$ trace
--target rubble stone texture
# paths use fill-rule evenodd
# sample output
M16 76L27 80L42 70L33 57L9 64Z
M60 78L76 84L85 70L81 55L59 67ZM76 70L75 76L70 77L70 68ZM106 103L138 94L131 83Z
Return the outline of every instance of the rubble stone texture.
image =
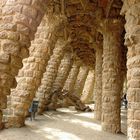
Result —
M56 105L58 104L57 101L58 99L57 92L56 92L55 96L56 97L51 99L52 95L55 91L59 91L58 92L62 90L65 82L69 74L73 61L72 56L70 51L66 51L68 52L65 52L63 59L61 60L61 64L60 64L56 78L54 82L51 90L50 93L48 93L46 100L46 106L51 109L52 107L52 109L55 108L53 109L60 107ZM54 98L55 100L57 102L54 102Z
M74 106L76 110L90 112L93 110L88 106L87 106L83 103L81 101L79 98L80 97L77 97L75 93L69 93L68 91L64 90L65 91L58 90L54 90L53 92L52 90L50 97L49 95L47 102L48 100L47 105L47 110L56 110L58 108L62 107L61 104L63 103L60 103L64 101L62 100L66 100Z
M1 111L2 108L3 100L0 94L0 129L2 129L3 125L2 124L2 109ZM0 25L2 21L2 1L0 1ZM0 93L1 93L1 87L0 89ZM4 95L4 97L5 97L5 96ZM7 101L7 100L6 99L6 101ZM4 102L5 102L5 101L4 100Z
M70 93L68 94L72 94L73 92L75 83L80 69L80 67L82 63L79 59L80 58L74 58L74 61L68 76L66 81L65 82L63 89L63 91L66 91ZM64 107L68 107L69 105L73 105L69 102L69 98L65 98L61 103L62 106Z
M95 79L94 70L89 70L88 76L87 76L83 90L81 98L81 100L83 103L87 103L87 104L92 102L93 100L93 95L94 97L93 93L94 89L94 85Z
M120 98L122 94L123 88L124 77L126 77L126 60L127 62L127 81L128 115L128 140L139 140L140 136L140 83L140 59L139 51L140 41L140 0L0 0L0 129L3 127L2 120L3 113L9 117L5 117L6 127L10 126L19 127L24 125L25 114L27 111L35 95L38 86L41 85L37 92L37 97L40 101L39 108L40 112L44 110L46 103L46 97L55 90L67 89L67 98L71 98L75 103L78 102L81 104L80 98L83 91L87 94L83 94L86 100L92 97L87 98L94 85L89 77L90 69L91 67L95 72L95 88L94 92L95 110L95 118L102 121L102 126L103 130L115 133L120 132ZM73 59L67 59L74 54L80 58L81 64L76 64ZM42 19L46 13L46 19ZM101 40L97 38L101 35ZM102 46L98 45L103 42ZM98 47L94 47L95 43ZM41 82L42 75L43 77ZM12 92L10 97L11 90Z
M41 24L38 28L37 32L35 36L35 40L32 43L29 54L30 54L29 58L25 59L24 58L23 64L24 64L22 69L20 70L18 75L16 79L18 83L16 89L13 89L11 95L11 106L7 109L8 117L8 121L6 125L6 127L19 127L23 125L24 125L25 115L25 113L28 109L35 95L35 93L37 89L40 84L42 76L45 71L48 59L49 59L49 55L51 54L53 49L55 45L56 39L57 41L57 36L52 33L57 31L56 28L58 28L58 24L57 27L54 23L54 27L52 27L50 28L47 23L48 23L47 19L45 16Z
M66 41L61 37L57 40L55 48L52 55L51 56L47 66L46 71L43 76L43 78L41 82L41 85L38 90L36 94L36 98L40 99L39 100L39 102L38 113L42 113L43 110L44 112L46 99L47 94L49 94L52 88L54 82L57 75L58 69L61 62L62 57L63 59L64 53L64 48L67 47L67 41Z
M73 61L72 56L70 51L65 51L65 53L63 59L62 58L61 63L58 70L57 75L52 87L52 91L56 90L60 89L58 90L62 90L65 82L67 78L71 68Z
M80 99L82 92L82 91L84 87L85 82L89 71L89 68L88 67L83 65L84 66L81 66L77 77L73 91L75 94L76 92L76 94Z
M127 134L128 136L128 140L139 140L140 138L140 63L139 65L140 59L140 31L140 1L138 0L125 0L122 9L121 14L125 14L126 23L125 26L126 31L125 40L125 46L126 44L128 49L127 58L127 70L128 68L127 75L127 84L128 92L127 90L128 106L128 117L127 115L128 120L127 122L128 126L128 130Z
M78 75L81 63L80 61L76 60L75 60L73 64L67 79L64 85L63 90L66 90L70 92L70 94L73 90L77 77L77 75Z
M121 39L122 27L123 25L120 20L114 19L111 21L105 21L105 25L106 25L105 29L103 33L103 39L104 37L103 44L103 60L102 87L102 129L109 132L116 133L121 131L120 113L121 99L120 95L122 90L122 83L123 85L122 75L120 75L121 71L122 54L121 49L122 49L121 44Z
M94 115L95 119L100 120L101 120L102 104L102 66L103 60L102 56L103 54L103 50L102 46L98 46L98 48L96 48L96 56L95 71L95 79L94 94L94 104L95 102L94 110L95 115L94 113Z
M28 57L29 53L28 52L28 48L30 45L31 40L33 40L37 28L41 21L46 9L44 9L44 5L47 5L46 0L34 0L24 1L24 2L20 0L14 1L16 0L11 0L5 1L7 0L2 0L3 4L2 11L2 20L0 28L0 69L0 92L2 96L0 96L0 103L1 101L0 109L0 120L1 118L2 113L1 110L6 108L7 97L10 93L10 88L15 88L16 86L16 82L15 77L18 73L19 69L22 68L22 59ZM1 119L0 121L0 125L1 123Z

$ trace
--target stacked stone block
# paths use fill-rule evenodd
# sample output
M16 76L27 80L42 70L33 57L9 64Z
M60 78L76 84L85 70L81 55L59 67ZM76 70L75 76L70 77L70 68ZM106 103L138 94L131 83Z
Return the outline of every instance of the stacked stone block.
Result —
M1 119L2 113L1 109L5 109L6 107L7 97L10 93L10 89L16 87L16 82L15 77L18 73L19 69L22 68L22 59L28 57L29 55L28 48L30 45L31 40L33 40L35 32L36 32L37 28L40 23L42 18L44 15L46 9L44 8L46 4L47 0L30 0L26 1L18 0L11 0L5 1L7 0L2 0L3 4L2 11L2 21L0 27L0 91L1 94L0 99L1 104L0 107L0 125L1 123Z
M81 98L81 101L84 103L88 103L86 104L91 103L92 103L93 99L93 95L94 85L94 78L95 80L94 70L89 70L89 72L86 80L85 83Z
M103 44L103 64L102 83L102 128L105 132L106 131L114 133L117 133L121 131L121 123L120 114L121 98L120 96L122 89L123 82L121 73L122 61L122 51L121 40L121 36L123 29L123 24L120 20L116 19L109 20L105 21L105 29L103 33L103 39L104 37Z
M66 90L70 92L70 94L73 90L77 77L77 75L78 75L81 63L81 61L79 60L75 60L73 63L72 67L70 71L67 79L64 85L63 90Z
M54 24L54 28L51 27L51 30L49 30L48 22L46 17L44 17L41 24L38 28L35 38L35 39L32 43L30 50L30 54L29 58L25 59L24 58L23 64L24 64L23 68L19 71L18 77L16 78L18 83L16 89L12 90L11 99L11 104L5 112L6 113L8 113L9 114L5 117L8 117L8 120L4 120L8 123L6 123L6 127L20 127L24 125L25 118L25 114L28 110L33 99L35 95L35 93L37 89L40 84L42 76L45 71L46 67L50 54L51 54L56 42L57 38L58 37L54 34L53 36L53 32L57 31L58 26L55 26L55 24Z
M46 71L43 76L43 78L41 82L41 85L38 90L36 94L36 96L39 100L39 104L38 113L42 113L44 111L45 107L46 98L47 94L49 94L52 88L54 82L57 75L58 69L64 54L64 49L67 45L68 42L63 39L64 38L59 38L57 41L55 48L53 52L52 56L51 56L47 66Z
M72 56L70 51L65 51L65 53L63 59L62 58L61 63L59 67L57 75L52 87L51 91L58 90L62 90L65 82L69 74L73 61Z
M81 97L85 82L89 71L89 68L87 66L83 65L84 66L81 66L76 80L73 92L80 98Z
M59 94L61 93L59 93L55 95L55 100L54 98L50 98L53 94L55 91L60 92L61 92L61 91L63 88L65 82L67 78L72 65L73 59L71 57L71 53L72 52L68 51L66 52L65 53L63 59L62 58L61 63L58 69L57 76L56 74L56 79L55 79L51 89L50 91L51 92L47 94L46 97L44 104L41 106L43 106L50 109L56 109L58 106L59 108L58 103L57 101L58 99L57 95Z
M128 140L139 140L140 138L140 1L138 0L125 0L122 9L121 14L125 14L126 23L125 26L126 31L125 40L125 46L126 44L128 49L127 58L127 70L128 68L127 75L127 89L128 109L128 117L127 115L128 120L127 123L128 127L127 131L128 130L127 134L128 136Z

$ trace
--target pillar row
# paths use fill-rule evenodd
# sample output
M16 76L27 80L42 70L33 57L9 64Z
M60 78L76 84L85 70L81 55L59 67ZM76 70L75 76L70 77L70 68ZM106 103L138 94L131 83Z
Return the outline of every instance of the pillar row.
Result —
M2 0L3 4L2 11L2 19L0 33L0 85L0 92L1 96L0 97L0 101L2 105L0 105L0 119L1 119L2 114L1 110L6 108L7 97L10 93L10 88L15 88L16 86L16 82L15 77L18 73L19 69L23 67L22 62L23 58L25 58L29 56L28 48L30 45L32 39L33 41L36 30L38 26L40 23L45 13L46 9L44 5L47 5L47 0L34 0L22 1L18 0L14 1L8 0L9 1L3 0ZM0 120L0 124L1 124L1 120Z
M79 71L81 63L81 61L79 60L75 60L73 63L72 67L68 76L67 80L66 80L64 85L63 90L68 90L66 91L72 92L77 78Z
M125 40L125 46L126 44L128 49L127 56L127 98L128 100L127 125L128 126L127 131L128 140L139 140L140 138L140 11L140 1L138 0L137 1L125 0L123 4L122 10L121 13L125 15L126 22L125 27L126 31Z
M95 80L94 95L94 100L95 104L94 109L94 115L95 119L100 120L101 120L102 106L102 65L103 61L102 57L103 53L103 49L102 46L98 46L98 48L96 48L96 55L95 53L96 57L95 70Z
M95 80L93 79L95 79L94 70L89 70L88 76L87 76L83 90L81 98L81 101L84 103L91 103L93 101L93 97L94 83Z
M47 94L45 98L46 98L44 104L42 101L42 107L47 107L51 109L56 109L57 107L57 102L56 102L52 100L50 102L50 98L53 92L54 91L56 90L59 91L57 90L61 91L65 82L65 79L66 81L68 75L71 68L72 63L71 54L70 52L65 52L63 59L62 58L61 63L60 65L57 73L56 78L54 81L54 82L50 91L51 92Z
M23 64L24 64L22 69L20 70L18 75L17 78L16 77L18 83L16 89L13 89L11 95L11 104L6 111L7 114L8 112L8 118L6 125L6 127L20 127L24 125L25 119L25 114L28 110L33 99L35 95L35 93L39 85L40 85L41 79L45 70L48 60L57 40L57 38L56 34L53 34L53 32L57 31L58 26L51 27L51 30L49 30L48 22L46 17L45 16L42 22L37 31L35 40L32 43L30 50L30 54L29 58L25 59L24 58Z
M64 86L64 84L69 74L73 61L72 56L70 51L66 51L62 60L61 59L61 63L59 67L57 75L52 87L51 91L58 90L62 90Z
M89 68L88 67L83 65L84 66L81 66L77 77L73 91L75 94L76 92L76 94L80 99L83 90L86 79L89 71Z
M105 30L103 34L103 39L104 37L103 44L103 64L102 83L102 128L105 132L106 131L114 133L117 133L121 131L121 126L120 111L121 99L120 94L122 90L122 86L123 82L121 73L122 57L122 56L121 35L123 30L123 23L120 22L122 21L115 19L111 19L113 20L109 20L105 21Z
M47 69L46 67L46 71L43 75L42 82L41 80L41 85L38 89L37 93L36 94L36 98L40 99L39 100L39 102L38 113L42 113L44 111L45 107L46 98L47 94L49 94L52 88L54 82L56 78L59 66L64 55L64 50L67 45L66 46L67 42L68 41L66 41L61 38L59 39L58 40L56 46L53 52L53 54L48 62Z

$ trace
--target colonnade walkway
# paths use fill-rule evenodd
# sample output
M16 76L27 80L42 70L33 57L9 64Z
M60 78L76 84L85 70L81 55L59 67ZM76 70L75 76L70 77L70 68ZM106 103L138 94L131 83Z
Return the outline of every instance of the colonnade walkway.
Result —
M63 108L59 109L56 111L50 111L46 112L42 115L38 115L34 121L30 121L29 118L26 121L26 126L22 128L14 128L6 129L0 132L0 140L126 140L127 136L122 133L118 134L114 134L101 131L101 124L93 119L94 117L94 113L92 112L78 112L73 109L73 107L69 107L71 108ZM126 130L126 111L124 108L121 113L122 119L122 130L125 134Z

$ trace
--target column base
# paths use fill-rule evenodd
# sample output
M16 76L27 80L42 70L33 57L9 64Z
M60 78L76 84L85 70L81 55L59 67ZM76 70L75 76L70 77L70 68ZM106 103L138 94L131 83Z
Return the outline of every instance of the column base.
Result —
M25 126L25 117L20 116L16 117L18 116L14 116L12 117L8 117L8 121L6 123L5 121L4 127L7 128L13 127L14 128L19 128Z
M120 133L121 132L121 128L119 124L114 125L112 124L106 124L102 123L102 130L108 132L116 134L114 133Z
M93 113L95 113L94 118L99 121L101 121L101 113L95 112Z

